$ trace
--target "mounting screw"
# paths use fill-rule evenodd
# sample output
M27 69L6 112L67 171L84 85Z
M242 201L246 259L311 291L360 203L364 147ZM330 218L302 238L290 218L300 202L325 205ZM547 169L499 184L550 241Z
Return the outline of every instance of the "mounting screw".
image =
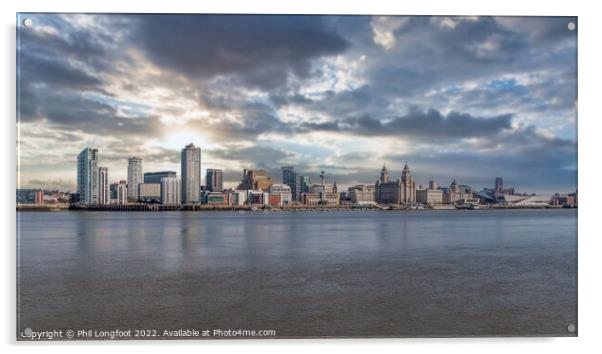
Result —
M573 333L576 331L576 326L573 324L569 324L567 327L568 332Z

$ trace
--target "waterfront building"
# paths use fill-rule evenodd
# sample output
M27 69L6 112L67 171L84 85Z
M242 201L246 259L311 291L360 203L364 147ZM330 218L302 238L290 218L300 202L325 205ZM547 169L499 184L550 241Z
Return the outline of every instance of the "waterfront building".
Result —
M444 194L444 203L447 204L455 204L457 200L461 199L461 197L457 183L455 179L454 178L452 182L450 185L447 189Z
M212 192L208 191L204 193L203 200L204 203L210 205L228 205L229 201L229 199L226 193L220 192Z
M296 173L293 166L281 166L282 174L282 183L289 186L291 190L292 198L293 201L298 201L301 193L301 182L300 178L301 176Z
M246 204L247 202L247 197L248 191L240 190L232 190L234 191L229 191L228 196L229 194L229 203L230 205L241 206Z
M336 183L335 181L331 184L327 184L321 185L315 184L310 187L306 196L303 202L306 205L308 200L311 206L313 202L313 196L316 195L320 196L320 205L338 205L340 201L340 197Z
M127 181L123 180L121 180L118 185L117 188L117 204L118 204L122 205L127 204L128 200L127 185Z
M550 203L552 205L570 207L574 207L577 205L577 201L575 196L569 195L561 195L557 194L553 196L552 197Z
M44 193L42 189L16 189L16 200L17 204L44 204Z
M375 184L375 201L382 204L411 204L416 202L416 184L411 174L408 164L406 162L402 172L402 176L395 181L391 181L386 166L383 166L380 177Z
M268 203L266 204L273 206L279 206L283 205L282 202L282 195L277 194L273 195L272 194L268 194Z
M537 206L544 207L554 201L552 195L539 195L531 194L533 195L504 194L498 199L498 203L511 206L517 206L530 207Z
M181 188L182 196L181 201L183 204L200 203L201 170L201 149L194 146L194 144L190 143L181 151Z
M98 169L98 149L94 148L86 148L78 154L77 161L77 192L79 196L79 202L85 205L93 205L98 204L99 189L98 176L99 178Z
M181 201L181 183L179 179L175 177L162 177L160 181L161 185L160 192L161 199L161 204L168 205L179 205Z
M118 203L117 202L117 195L118 191L117 191L119 184L120 183L113 183L109 185L110 200L112 204Z
M279 205L288 205L292 204L293 200L291 189L290 185L284 184L274 184L268 189L270 197L277 195L279 196ZM273 205L271 202L269 204Z
M327 184L321 185L315 184L310 187L307 193L303 193L302 196L305 195L302 199L302 203L308 205L314 205L315 200L315 196L319 196L319 200L318 204L323 205L338 205L340 201L340 197L336 183L335 181L331 184Z
M261 190L248 190L247 199L249 205L264 205L268 202L269 198L269 193L267 193Z
M223 171L220 169L206 169L206 190L213 192L222 192L224 188L223 187Z
M375 192L375 185L365 185L356 185L348 188L347 197L353 204L370 204L375 202L374 196Z
M154 202L159 203L161 199L161 183L142 183L137 186L139 186L138 197L138 201L145 202Z
M271 176L268 176L266 171L261 169L259 170L251 170L243 169L243 178L240 184L238 189L249 190L258 190L267 191L272 184L273 184Z
M159 172L148 172L144 173L143 183L161 183L162 178L176 178L178 174L174 171L161 171Z
M98 167L98 184L99 188L98 197L98 204L103 205L108 205L110 202L110 194L108 178L108 167Z
M443 203L443 191L438 189L434 189L428 188L430 189L416 189L416 200L417 202L429 205L437 205Z
M320 193L313 193L309 192L307 193L303 193L302 196L302 203L308 206L316 206L320 205L321 201L322 194Z
M128 199L134 201L138 200L138 192L139 190L138 185L143 183L142 159L138 157L133 156L128 159L127 177L128 189Z

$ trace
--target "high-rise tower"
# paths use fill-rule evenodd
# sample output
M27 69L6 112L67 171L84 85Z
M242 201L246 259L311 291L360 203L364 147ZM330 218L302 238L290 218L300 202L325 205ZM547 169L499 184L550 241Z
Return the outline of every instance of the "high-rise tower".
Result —
M98 149L94 148L86 148L79 153L77 160L77 191L79 195L79 201L85 205L91 205L98 204L98 195L99 191L98 184L99 175L98 170Z
M200 202L201 167L201 149L194 146L194 144L190 143L181 151L181 190L182 196L181 201L183 204L196 203Z
M137 157L131 157L128 159L127 182L127 191L128 199L134 200L138 200L139 188L139 184L143 183L142 159Z
M223 171L220 169L206 169L206 186L208 191L215 192L222 192L224 188L223 187Z

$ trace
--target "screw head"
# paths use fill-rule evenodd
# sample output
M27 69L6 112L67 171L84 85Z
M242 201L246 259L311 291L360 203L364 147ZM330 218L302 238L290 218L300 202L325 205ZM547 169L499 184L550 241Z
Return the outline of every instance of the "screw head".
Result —
M31 27L33 24L33 23L32 19L28 18L27 18L23 20L23 25L27 27Z
M569 22L567 27L568 27L569 30L572 31L576 28L576 26L574 22Z
M568 332L573 333L576 331L576 326L573 324L569 324L567 327Z

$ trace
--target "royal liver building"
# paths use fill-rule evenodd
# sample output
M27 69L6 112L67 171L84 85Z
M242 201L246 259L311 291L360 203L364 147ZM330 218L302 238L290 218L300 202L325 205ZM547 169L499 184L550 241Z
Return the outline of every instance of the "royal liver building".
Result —
M383 204L412 204L416 202L416 185L409 168L407 162L406 162L402 172L402 177L392 182L389 177L389 173L385 165L382 167L380 177L375 184L375 196L376 202Z

